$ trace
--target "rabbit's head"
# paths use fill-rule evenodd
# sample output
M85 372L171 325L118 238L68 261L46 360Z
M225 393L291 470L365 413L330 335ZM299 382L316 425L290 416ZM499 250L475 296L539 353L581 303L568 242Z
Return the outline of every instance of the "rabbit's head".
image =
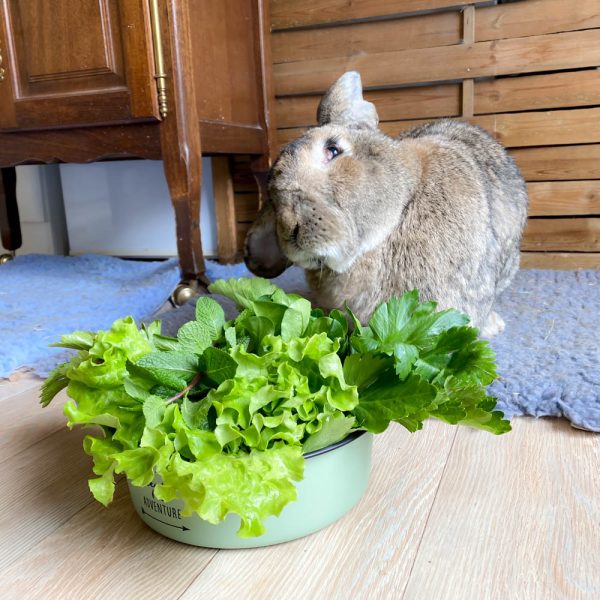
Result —
M357 258L380 243L397 223L393 189L398 186L398 173L394 173L398 159L393 156L397 151L392 140L378 131L378 117L374 105L363 99L360 75L356 72L347 72L335 82L322 99L317 112L318 125L285 147L272 167L269 179L269 198L247 236L245 257L248 268L258 275L273 277L282 272L291 262L307 269L318 269L325 266L336 272L345 272Z

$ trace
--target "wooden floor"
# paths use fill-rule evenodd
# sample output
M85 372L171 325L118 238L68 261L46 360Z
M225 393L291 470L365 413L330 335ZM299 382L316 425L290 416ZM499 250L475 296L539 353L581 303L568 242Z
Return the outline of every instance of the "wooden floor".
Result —
M5 599L189 599L401 599L511 600L600 598L600 435L577 431L561 420L516 419L513 432L501 437L432 422L422 432L410 434L397 425L376 438L372 478L369 490L359 505L340 522L316 534L294 542L259 550L219 551L191 547L167 540L147 528L137 517L129 503L125 487L120 484L114 503L106 510L91 499L85 483L91 467L81 448L82 431L67 431L60 401L44 410L36 402L40 380L26 376L14 382L0 382L0 598Z

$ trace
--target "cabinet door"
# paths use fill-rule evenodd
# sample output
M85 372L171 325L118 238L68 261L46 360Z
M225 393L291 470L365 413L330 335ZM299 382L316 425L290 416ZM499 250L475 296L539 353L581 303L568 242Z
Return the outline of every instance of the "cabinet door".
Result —
M0 51L4 76L0 84L0 128L35 129L122 122L138 119L158 118L156 93L153 75L154 65L148 0L0 0Z

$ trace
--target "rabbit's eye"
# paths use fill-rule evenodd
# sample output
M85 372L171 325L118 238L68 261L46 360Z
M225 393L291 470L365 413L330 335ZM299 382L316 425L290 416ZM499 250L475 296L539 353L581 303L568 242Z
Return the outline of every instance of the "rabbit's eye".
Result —
M342 153L342 149L338 146L334 144L330 144L326 146L326 152L327 160L331 160L337 156Z

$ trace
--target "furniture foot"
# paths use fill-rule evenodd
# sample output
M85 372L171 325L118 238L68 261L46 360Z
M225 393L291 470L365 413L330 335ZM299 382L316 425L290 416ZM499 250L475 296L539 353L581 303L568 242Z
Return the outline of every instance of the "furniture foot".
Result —
M6 264L14 259L14 254L5 254L7 253L0 255L0 265Z
M200 287L196 279L191 281L183 281L178 284L171 296L171 303L176 306L181 306L185 304L199 293Z
M1 168L0 185L0 232L2 243L5 249L10 251L13 255L16 250L22 246L22 239L17 201L16 192L16 167ZM13 257L10 254L1 256L0 262L5 263Z

